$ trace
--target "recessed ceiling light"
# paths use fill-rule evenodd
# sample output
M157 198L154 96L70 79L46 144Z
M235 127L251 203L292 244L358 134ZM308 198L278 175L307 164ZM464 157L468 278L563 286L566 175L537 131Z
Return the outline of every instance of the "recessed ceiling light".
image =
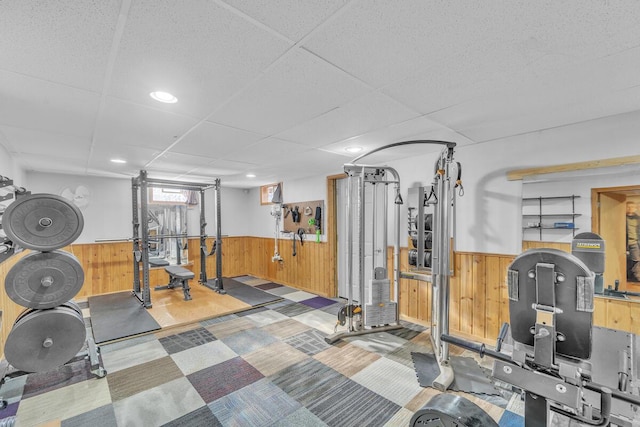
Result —
M126 162L126 160L115 158L110 160L111 162L121 164L125 164Z
M175 103L177 102L177 98L173 95L167 92L160 91L150 92L150 96L154 99L160 102L167 103Z
M247 176L245 177L250 178L255 178L256 176L255 174L251 173L245 175Z
M363 149L362 147L358 146L354 146L350 147L344 148L346 149L344 150L350 153L357 153L362 151Z

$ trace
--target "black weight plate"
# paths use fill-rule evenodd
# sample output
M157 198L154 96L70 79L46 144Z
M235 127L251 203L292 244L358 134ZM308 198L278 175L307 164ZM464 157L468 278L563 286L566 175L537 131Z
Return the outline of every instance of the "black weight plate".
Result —
M34 194L19 198L8 206L2 217L2 225L8 237L15 243L22 247L34 250L47 251L58 249L70 244L77 239L83 230L84 222L82 214L78 208L71 202L59 196L50 194Z
M29 254L16 263L9 271L5 279L5 290L10 299L21 306L36 309L44 309L56 307L72 299L81 290L84 280L84 274L81 264L72 254L59 250L49 252L34 252Z
M442 393L435 396L422 408L415 413L410 421L409 426L414 427L426 426L443 427L498 427L498 424L481 408L464 397L451 394L446 394Z
M16 369L27 372L44 372L58 367L68 362L82 349L86 339L86 330L84 321L81 315L69 307L58 307L48 310L32 310L22 315L14 325L7 338L4 350L6 360Z

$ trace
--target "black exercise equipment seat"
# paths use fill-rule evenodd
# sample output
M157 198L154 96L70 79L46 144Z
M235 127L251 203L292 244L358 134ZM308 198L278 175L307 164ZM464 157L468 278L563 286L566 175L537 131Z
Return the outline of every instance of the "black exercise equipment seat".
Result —
M164 286L157 286L153 289L157 290L168 289L172 289L178 286L182 287L184 294L184 300L187 301L192 299L190 293L190 287L188 281L194 278L195 274L191 271L183 267L174 265L165 267L165 271L169 274L169 284Z

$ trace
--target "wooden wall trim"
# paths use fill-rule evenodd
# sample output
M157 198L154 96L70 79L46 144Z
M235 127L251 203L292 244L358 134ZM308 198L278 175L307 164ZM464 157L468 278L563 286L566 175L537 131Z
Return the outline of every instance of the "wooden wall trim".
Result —
M633 164L640 164L640 155L630 156L588 161L550 166L519 169L507 172L507 179L511 181L517 180L521 180L526 177L536 175L540 175L552 173L575 171L609 167Z

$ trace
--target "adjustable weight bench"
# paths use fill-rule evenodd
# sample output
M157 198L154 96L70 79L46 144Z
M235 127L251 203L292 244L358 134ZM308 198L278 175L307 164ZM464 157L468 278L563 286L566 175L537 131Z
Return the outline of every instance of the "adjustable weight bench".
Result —
M188 281L193 278L194 278L195 274L191 271L185 268L178 266L168 266L164 269L169 275L169 284L162 286L156 286L154 290L172 289L178 286L182 287L184 294L184 300L187 301L192 299L190 293L190 287Z

